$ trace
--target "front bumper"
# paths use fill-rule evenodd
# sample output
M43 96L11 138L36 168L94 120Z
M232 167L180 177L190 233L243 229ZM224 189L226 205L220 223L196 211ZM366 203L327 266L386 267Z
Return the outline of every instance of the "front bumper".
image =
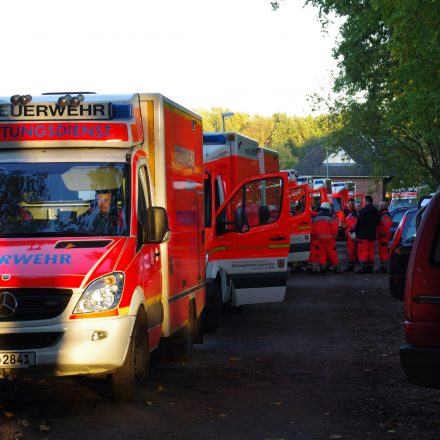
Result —
M440 348L422 347L418 347L413 345L405 344L399 348L400 361L409 382L419 386L434 388L440 388Z
M47 325L33 325L20 326L20 323L12 323L7 327L1 326L0 331L0 354L13 352L17 353L34 352L36 357L36 365L25 368L10 368L0 367L3 376L19 377L42 376L59 376L107 373L119 367L123 364L128 348L135 319L134 316L125 315L116 317L76 319L71 321ZM4 341L22 340L24 335L31 338L40 334L49 334L58 332L59 336L49 345L33 349L32 344L15 346L13 342L4 343ZM91 340L94 332L107 336L98 340Z

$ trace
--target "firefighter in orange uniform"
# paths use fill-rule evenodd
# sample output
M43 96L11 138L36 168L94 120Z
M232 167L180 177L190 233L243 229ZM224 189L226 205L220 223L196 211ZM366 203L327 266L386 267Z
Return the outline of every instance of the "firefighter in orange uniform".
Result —
M357 220L358 214L362 208L362 204L360 202L356 202L354 206L354 210L350 211L350 212L346 218L346 228L345 232L346 236L347 252L348 266L347 271L353 271L355 266L358 261L358 256L357 241L354 235L354 230Z
M380 273L387 273L388 271L389 256L388 251L388 245L391 238L391 233L392 219L389 213L388 209L388 205L386 201L381 201L379 204L379 211L380 221L377 227L376 232L376 237L378 244L378 253L380 264L378 271Z
M336 238L338 233L339 221L336 216L332 213L331 204L328 202L323 202L318 213L314 218L312 222L312 232L313 240L316 244L319 257L320 271L321 273L325 273L328 263L332 266L335 273L341 273L336 247Z

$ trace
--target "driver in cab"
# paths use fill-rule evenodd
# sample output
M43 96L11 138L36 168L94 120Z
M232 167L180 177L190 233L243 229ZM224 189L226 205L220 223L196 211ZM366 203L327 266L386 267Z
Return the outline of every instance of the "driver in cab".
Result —
M81 227L87 232L94 233L98 235L117 235L118 228L122 223L122 218L118 211L115 201L115 197L110 190L101 190L96 192L96 196L89 209L83 214L78 217L78 221Z

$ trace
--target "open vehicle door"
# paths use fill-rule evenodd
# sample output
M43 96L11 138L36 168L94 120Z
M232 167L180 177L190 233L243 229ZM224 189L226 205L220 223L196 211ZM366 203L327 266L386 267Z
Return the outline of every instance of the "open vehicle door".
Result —
M289 219L290 227L290 246L288 258L288 262L292 269L299 263L308 261L310 253L311 217L311 199L310 190L308 185L298 185L294 182L290 182L289 191L289 211L290 215Z
M216 212L215 229L209 249L208 259L209 273L222 273L222 284L226 283L226 290L222 285L223 302L235 306L247 304L284 301L287 277L287 261L290 234L288 192L289 188L287 173L272 173L248 178L236 187Z

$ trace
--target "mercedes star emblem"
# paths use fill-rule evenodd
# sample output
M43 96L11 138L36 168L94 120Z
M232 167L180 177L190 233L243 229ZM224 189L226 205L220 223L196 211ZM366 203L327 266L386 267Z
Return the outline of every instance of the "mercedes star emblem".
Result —
M13 315L15 312L17 308L18 303L16 297L11 293L7 291L3 291L1 292L0 293L0 318L7 318Z

